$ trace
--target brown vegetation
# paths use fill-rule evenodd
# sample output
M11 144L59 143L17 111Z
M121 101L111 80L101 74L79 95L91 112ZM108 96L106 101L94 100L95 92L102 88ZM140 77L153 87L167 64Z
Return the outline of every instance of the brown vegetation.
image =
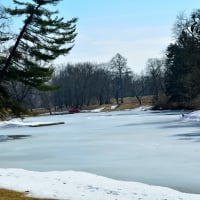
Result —
M22 193L14 191L2 189L0 189L0 200L43 200L39 198L33 198L26 196L26 193ZM42 199L45 200L51 200L49 199ZM27 193L28 195L28 192Z
M141 106L152 106L153 98L152 96L145 96L141 98L141 105L139 103L136 97L128 97L124 98L124 103L120 104L118 104L117 108L112 110L110 106L117 105L117 103L115 99L112 99L110 104L101 104L103 105L95 104L87 106L86 105L82 106L82 110L91 110L100 108L104 107L105 108L101 111L107 112L105 111L116 111L128 109L133 109L138 107ZM41 109L34 109L33 112L35 115L40 114L49 113L49 110L44 108L39 108ZM65 112L72 108L62 108L62 110L57 110L55 111L60 111ZM51 108L52 113L55 112L54 108Z

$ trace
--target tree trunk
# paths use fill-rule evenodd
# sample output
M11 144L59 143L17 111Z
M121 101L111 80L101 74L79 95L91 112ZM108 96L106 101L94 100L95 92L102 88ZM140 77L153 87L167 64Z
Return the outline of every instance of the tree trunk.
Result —
M136 99L137 99L140 106L142 105L142 102L140 97L136 95Z

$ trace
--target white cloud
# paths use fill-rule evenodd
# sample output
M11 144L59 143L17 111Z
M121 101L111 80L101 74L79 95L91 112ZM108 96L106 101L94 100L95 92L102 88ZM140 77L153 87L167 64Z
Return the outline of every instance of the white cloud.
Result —
M142 71L145 67L146 62L149 58L156 57L161 57L163 52L167 46L172 40L171 39L169 27L165 26L160 27L147 27L133 28L129 28L122 30L120 28L110 29L108 28L92 30L85 30L81 32L81 29L76 41L75 46L67 57L62 57L56 61L60 63L65 62L82 62L87 61L100 63L110 61L113 56L117 53L121 54L127 58L129 67L131 67L134 71L138 73Z

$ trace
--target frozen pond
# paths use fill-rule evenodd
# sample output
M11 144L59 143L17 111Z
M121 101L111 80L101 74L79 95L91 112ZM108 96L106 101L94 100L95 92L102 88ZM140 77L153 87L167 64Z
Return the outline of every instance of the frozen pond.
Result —
M182 120L180 112L157 112L133 110L131 111L126 111L107 113L82 113L70 115L64 115L46 116L31 118L26 118L24 122L50 122L65 121L64 125L40 127L14 127L0 128L0 135L31 135L31 137L26 137L16 140L9 140L0 142L0 168L21 168L29 170L45 171L60 170L71 170L84 171L120 180L137 181L155 185L168 186L183 191L193 193L199 193L200 189L200 122L190 122Z

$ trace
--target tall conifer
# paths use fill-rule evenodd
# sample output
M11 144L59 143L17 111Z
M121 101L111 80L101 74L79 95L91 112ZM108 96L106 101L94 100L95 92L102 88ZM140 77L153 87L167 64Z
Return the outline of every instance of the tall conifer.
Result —
M6 82L13 81L17 81L40 90L48 90L53 88L46 84L50 79L54 71L51 60L52 61L62 55L68 54L73 47L76 35L76 26L77 18L74 18L68 21L64 21L64 18L60 18L58 15L58 11L50 11L47 6L55 6L62 0L33 0L29 1L17 0L12 0L16 6L14 9L9 8L5 9L7 14L8 14L12 17L23 16L24 18L23 25L16 37L12 45L7 52L1 53L0 58L0 98L7 102L14 102L9 97L6 87ZM11 105L9 109L15 112L15 108L13 109ZM2 108L6 105L0 105Z

